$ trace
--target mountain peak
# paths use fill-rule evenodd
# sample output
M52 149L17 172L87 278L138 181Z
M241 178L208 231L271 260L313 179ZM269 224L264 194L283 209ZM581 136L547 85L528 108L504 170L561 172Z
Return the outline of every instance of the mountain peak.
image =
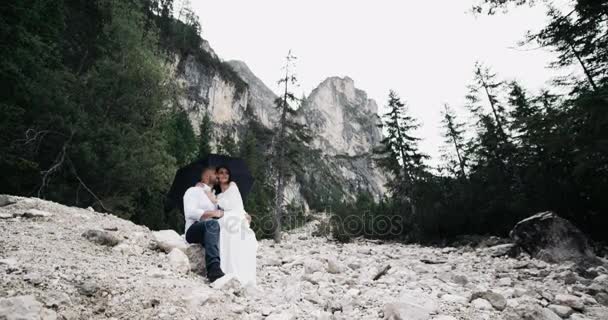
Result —
M311 93L308 100L319 98L325 100L325 103L318 103L317 106L330 105L334 106L339 105L358 106L360 112L364 112L373 114L377 114L378 110L377 104L373 99L369 99L366 92L355 87L355 83L353 79L347 76L342 77L336 76L331 76L322 81ZM329 98L334 103L329 103Z

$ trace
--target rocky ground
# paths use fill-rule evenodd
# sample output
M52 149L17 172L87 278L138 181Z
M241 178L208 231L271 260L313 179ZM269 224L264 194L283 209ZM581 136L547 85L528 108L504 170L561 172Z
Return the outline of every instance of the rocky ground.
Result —
M187 246L177 243L159 243L159 236L146 228L107 214L62 205L38 199L0 196L0 319L299 319L498 319L608 319L608 271L604 266L582 267L569 263L550 264L524 256L517 258L495 257L504 247L472 248L468 246L437 248L359 240L347 245L312 236L314 223L285 235L284 241L279 245L267 240L260 241L258 256L258 288L241 288L235 280L221 281L213 285L189 269L197 264Z

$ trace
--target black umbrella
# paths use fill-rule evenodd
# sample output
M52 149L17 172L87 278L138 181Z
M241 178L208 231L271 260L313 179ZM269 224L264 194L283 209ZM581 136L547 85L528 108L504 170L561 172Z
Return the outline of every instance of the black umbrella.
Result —
M202 170L207 167L211 166L215 167L220 166L226 166L230 170L231 176L231 180L236 182L244 202L253 185L254 180L244 160L243 159L220 155L212 154L204 158L196 161L188 165L177 170L175 177L167 197L167 201L165 207L166 212L178 206L183 212L183 196L188 189L200 181Z

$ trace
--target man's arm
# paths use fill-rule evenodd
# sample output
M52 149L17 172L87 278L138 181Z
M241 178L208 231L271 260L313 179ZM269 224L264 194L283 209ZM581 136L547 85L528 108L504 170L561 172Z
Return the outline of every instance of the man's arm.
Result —
M220 218L223 216L223 212L215 209L213 204L209 200L203 192L199 193L194 190L188 190L184 196L183 200L184 202L184 211L186 219L193 220L207 220L213 218ZM203 206L199 206L198 197L204 197L202 201L209 201L209 205L205 204ZM208 207L208 210L203 209Z
M211 200L208 196L206 191L202 191L197 193L195 197L201 197L200 202L196 202L201 206L197 210L196 215L191 218L194 219L202 221L214 218L221 218L223 215L223 211L217 210L217 206ZM205 188L200 188L203 190Z
M219 210L205 210L207 211L203 211L203 213L200 217L199 220L204 221L202 220L207 220L213 218L220 218L224 215L223 211Z

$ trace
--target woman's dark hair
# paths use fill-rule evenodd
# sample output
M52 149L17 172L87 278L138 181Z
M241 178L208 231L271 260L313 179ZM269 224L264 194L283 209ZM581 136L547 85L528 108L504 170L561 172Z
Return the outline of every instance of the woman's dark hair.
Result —
M216 167L216 173L220 173L218 172L222 169L225 169L228 173L228 183L232 182L231 177L232 177L230 169L226 166L222 165ZM221 193L222 192L219 181L217 182L219 183L214 186L214 190L216 195Z

